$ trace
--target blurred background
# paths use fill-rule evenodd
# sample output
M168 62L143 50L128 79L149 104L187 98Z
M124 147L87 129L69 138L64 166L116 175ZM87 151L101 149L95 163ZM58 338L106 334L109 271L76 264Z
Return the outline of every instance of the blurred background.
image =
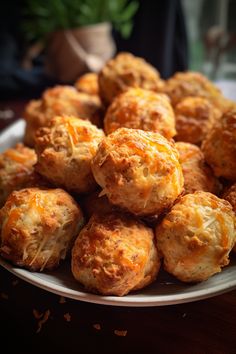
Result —
M189 60L189 66L191 70L201 71L211 79L214 80L226 78L232 79L236 78L236 0L200 0L196 1L182 0L183 7L187 30L190 55Z
M39 0L10 0L4 2L1 8L0 19L0 101L20 98L27 99L39 96L45 88L59 83L66 84L73 84L77 77L87 71L99 71L104 62L120 51L127 51L144 58L157 68L165 80L177 71L190 70L200 71L214 81L231 80L236 80L236 0L148 0L52 0L47 2ZM108 26L103 26L104 21Z

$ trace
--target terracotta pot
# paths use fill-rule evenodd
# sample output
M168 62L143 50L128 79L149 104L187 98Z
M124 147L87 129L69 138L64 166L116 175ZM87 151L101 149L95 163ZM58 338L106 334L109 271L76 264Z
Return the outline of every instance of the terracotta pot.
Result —
M66 30L54 32L50 37L47 48L46 63L46 69L47 73L61 81L66 82L74 82L82 73L89 71L98 72L102 67L106 61L114 55L116 48L111 32L111 26L108 22L95 25L87 26L76 29Z

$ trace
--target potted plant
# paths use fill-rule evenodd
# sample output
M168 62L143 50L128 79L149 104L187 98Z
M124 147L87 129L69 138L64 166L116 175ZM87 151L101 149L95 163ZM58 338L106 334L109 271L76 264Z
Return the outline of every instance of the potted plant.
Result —
M116 48L111 32L113 27L125 38L129 37L132 29L132 19L138 7L138 2L134 0L52 0L45 2L38 0L28 0L26 4L25 13L24 29L28 37L32 41L45 41L46 45L46 71L51 75L63 82L72 82L81 74L87 71L99 71L106 61L114 55Z

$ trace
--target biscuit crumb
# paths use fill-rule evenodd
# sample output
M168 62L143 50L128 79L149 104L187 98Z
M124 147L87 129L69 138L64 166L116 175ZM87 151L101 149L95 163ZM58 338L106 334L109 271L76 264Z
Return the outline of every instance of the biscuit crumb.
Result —
M1 292L1 294L0 294L2 299L8 300L9 296L5 293Z
M93 328L95 328L97 330L101 330L101 326L98 322L97 324L93 324Z
M61 296L59 300L59 303L62 304L66 303L66 301L65 297Z
M114 334L118 336L123 336L124 338L127 334L127 330L114 330Z
M39 333L41 331L42 327L43 324L46 323L49 318L50 314L50 310L46 310L44 314L43 315L42 319L40 320L39 320L38 324L38 328L36 332L37 333Z
M71 321L71 315L69 313L65 313L64 316L63 316L66 321L69 322Z

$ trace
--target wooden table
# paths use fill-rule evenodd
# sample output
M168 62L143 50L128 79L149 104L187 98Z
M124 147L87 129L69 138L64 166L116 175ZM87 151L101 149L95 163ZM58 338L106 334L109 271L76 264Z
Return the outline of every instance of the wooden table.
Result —
M0 294L1 346L8 348L1 353L37 354L56 353L79 353L83 354L90 353L120 353L191 354L236 354L236 291L232 291L219 296L195 302L177 305L143 308L116 307L92 304L69 299L63 299L59 296L40 289L16 277L0 267ZM0 102L0 112L7 108L13 111L13 115L11 119L0 120L1 129L13 121L22 114L25 102Z

